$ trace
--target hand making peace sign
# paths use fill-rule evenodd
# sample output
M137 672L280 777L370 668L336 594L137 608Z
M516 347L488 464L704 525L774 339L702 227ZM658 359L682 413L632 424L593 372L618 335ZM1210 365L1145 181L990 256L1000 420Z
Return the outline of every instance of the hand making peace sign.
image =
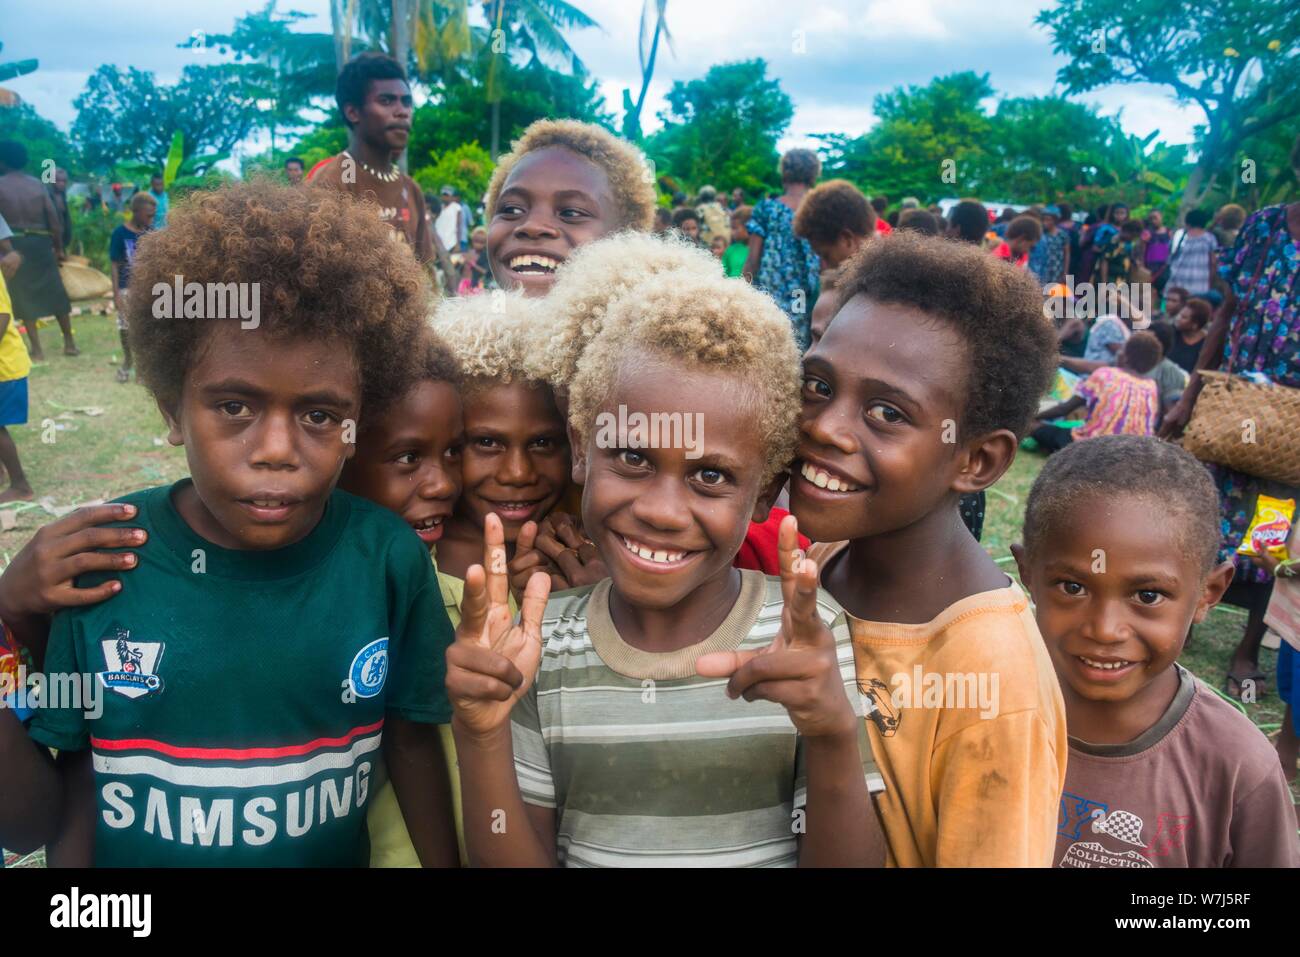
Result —
M814 561L807 559L798 544L797 520L790 514L780 524L778 542L783 598L782 627L770 646L762 649L701 654L696 663L697 674L707 677L731 677L726 689L729 697L769 700L784 705L799 733L807 737L855 733L855 716L845 692L834 636L817 612L818 567Z
M447 689L454 708L456 721L470 733L485 735L500 729L508 720L513 705L528 690L537 673L541 656L541 623L551 585L548 574L536 571L528 580L520 607L520 621L515 624L508 605L509 589L504 532L499 516L490 513L485 520L485 564L472 566L467 570L461 612L463 616L454 641L447 651Z

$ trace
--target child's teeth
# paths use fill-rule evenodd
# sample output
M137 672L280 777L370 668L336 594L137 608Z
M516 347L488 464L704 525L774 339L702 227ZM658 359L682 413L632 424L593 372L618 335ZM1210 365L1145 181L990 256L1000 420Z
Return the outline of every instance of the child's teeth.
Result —
M821 488L826 488L832 491L856 491L860 488L846 480L833 476L828 472L806 462L801 465L800 473L805 479Z
M659 562L664 562L668 560L666 551L660 550L653 553L653 560Z
M827 488L833 491L837 491L840 490L840 483L838 479L831 477L827 484Z

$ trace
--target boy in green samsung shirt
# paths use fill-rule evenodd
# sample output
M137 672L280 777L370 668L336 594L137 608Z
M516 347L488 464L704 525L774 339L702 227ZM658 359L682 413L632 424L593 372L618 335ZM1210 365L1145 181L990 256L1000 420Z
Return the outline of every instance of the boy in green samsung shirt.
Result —
M389 241L386 228L344 196L253 183L211 193L175 210L167 230L142 240L132 274L130 329L141 378L156 396L173 444L185 446L192 478L127 496L142 534L137 565L108 600L54 616L44 663L47 674L79 674L97 695L37 710L29 736L60 753L57 763L25 739L15 717L0 710L0 751L10 760L0 801L27 809L18 833L0 834L0 842L20 849L90 832L83 808L94 807L94 864L107 866L240 865L312 866L359 865L366 861L365 812L376 760L383 746L404 814L432 817L419 851L423 864L456 863L445 769L436 735L419 734L411 723L444 724L451 718L444 688L444 651L452 636L427 553L416 534L393 512L334 488L352 451L357 420L408 388L414 376L411 352L427 309L427 288L410 251ZM167 296L196 282L206 288L231 282L253 307L235 319L187 316ZM99 570L79 577L77 585L94 587L111 576ZM416 782L396 769L433 768ZM403 747L428 748L429 754L392 756ZM7 622L20 637L28 622Z

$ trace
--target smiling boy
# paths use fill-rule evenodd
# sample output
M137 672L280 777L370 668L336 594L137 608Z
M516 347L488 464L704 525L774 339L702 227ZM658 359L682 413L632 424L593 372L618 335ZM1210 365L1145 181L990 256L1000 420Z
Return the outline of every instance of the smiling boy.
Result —
M503 539L497 518L488 518L483 565L469 569L459 637L447 655L470 860L488 866L795 866L879 863L884 848L867 790L879 784L863 731L847 632L815 587L815 568L801 560L793 518L782 527L782 579L731 565L752 520L763 520L793 446L798 358L787 320L771 300L744 284L668 272L649 279L612 304L601 332L580 359L569 405L575 480L584 483L582 519L611 577L558 595L546 606L547 577L536 573L526 585L521 624L509 625ZM703 423L702 449L603 441L596 417L624 408L630 415L698 415Z
M555 281L555 271L579 246L621 229L650 230L654 221L656 197L653 179L644 158L636 148L598 126L577 121L544 119L532 123L498 162L484 200L487 219L489 262L495 280L504 289L522 288L527 296L545 296Z
M849 615L861 688L875 704L868 726L875 755L888 787L879 804L893 864L900 866L1048 866L1065 763L1064 713L1054 674L1025 597L963 525L959 497L988 488L1004 474L1052 373L1056 345L1034 280L969 245L899 231L871 241L844 268L839 292L843 303L818 344L805 355L799 446L791 484L791 510L816 545L809 552L822 568L821 584ZM920 668L923 682L955 689L939 697L908 694L903 683ZM999 690L999 700L989 709L956 690L973 686Z
M335 489L359 416L405 390L415 374L408 346L421 330L430 293L415 262L372 215L344 196L255 183L203 194L174 210L168 229L141 239L127 301L140 378L155 396L172 444L184 447L192 477L127 497L145 534L134 568L109 600L55 615L44 667L51 673L96 674L106 689L101 716L71 706L37 712L30 737L60 752L58 765L24 741L10 713L0 710L0 749L9 754L18 801L36 794L44 811L18 835L25 846L38 846L53 837L63 812L83 814L83 787L93 786L94 862L104 866L248 865L347 866L365 861L364 817L377 750L392 750L385 725L447 722L442 653L450 632L425 549L403 520L385 509ZM180 274L188 280L258 284L261 323L251 330L232 320L157 317L149 291ZM410 798L408 806L450 820L446 790ZM96 586L109 575L100 571L78 578L80 586ZM454 842L445 842L443 862L455 862ZM413 757L396 755L389 767L405 767Z
M1274 751L1255 725L1177 663L1191 625L1202 622L1232 581L1233 564L1218 564L1219 523L1216 490L1205 468L1183 449L1150 437L1104 436L1069 446L1049 460L1034 483L1026 508L1023 544L1012 547L1062 687L1069 731L1069 759L1059 815L1054 862L1059 867L1300 867L1294 807Z

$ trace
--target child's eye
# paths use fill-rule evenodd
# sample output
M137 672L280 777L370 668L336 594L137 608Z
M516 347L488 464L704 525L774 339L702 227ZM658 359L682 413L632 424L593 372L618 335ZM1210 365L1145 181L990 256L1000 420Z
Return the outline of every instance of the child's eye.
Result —
M696 477L703 485L711 487L718 487L724 484L727 480L727 475L721 470L705 468L696 472Z
M568 208L564 208L559 211L562 218L577 218L588 215L585 210L569 207Z
M533 449L548 453L554 451L560 447L560 440L555 437L552 436L548 437L540 437L532 441L530 445Z
M640 453L632 450L623 450L619 452L617 457L619 462L631 468L639 468L644 467L647 463L646 457Z
M417 453L413 452L406 452L398 456L395 460L397 464L405 466L412 466L416 464L419 457Z
M496 215L501 216L513 216L522 215L524 211L522 207L517 204L509 203L498 207Z
M496 440L490 437L484 436L471 438L471 443L476 449L483 450L490 450L497 445Z
M804 378L803 387L804 391L813 395L820 397L830 397L831 391L830 386L824 381L811 376Z
M463 450L463 444L457 444L447 448L444 453L444 457L455 460L461 457Z
M244 403L232 400L219 403L217 407L224 414L231 417L239 417L251 412L248 406Z
M1140 602L1145 605L1152 606L1160 603L1164 597L1159 591L1148 589L1139 590L1136 594Z
M1080 583L1071 581L1065 581L1058 584L1066 595L1078 597L1084 593L1084 588Z
M333 421L334 416L329 413L322 410L312 410L306 414L306 417L311 424L319 426L323 426Z
M866 409L866 413L867 417L882 423L893 424L904 420L902 414L892 407L882 403L874 403Z

